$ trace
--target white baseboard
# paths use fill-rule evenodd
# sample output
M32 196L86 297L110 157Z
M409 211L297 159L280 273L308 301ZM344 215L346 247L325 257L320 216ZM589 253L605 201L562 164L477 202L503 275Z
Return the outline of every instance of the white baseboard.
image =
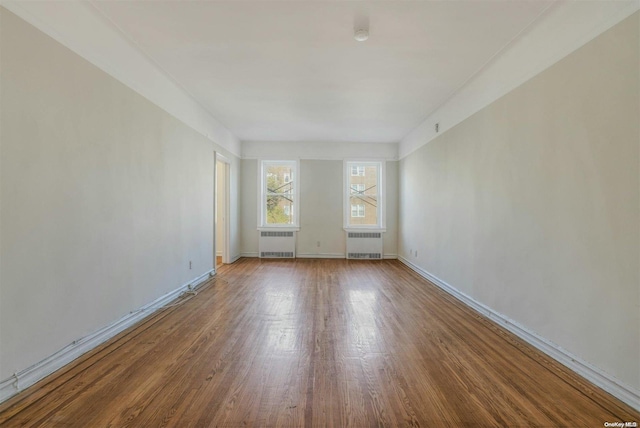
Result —
M396 254L384 254L383 259L398 259L398 255Z
M183 292L194 288L216 273L213 269L136 310L132 311L128 314L109 325L92 334L76 340L69 345L30 367L15 373L12 377L0 381L0 403L6 400L71 362L77 358L148 316L156 310L175 299Z
M229 262L229 263L233 263L240 259L242 256L241 254L237 254L237 255L231 257L230 261Z
M298 253L297 255L296 253L296 258L313 258L334 259L345 259L346 255L343 253Z
M584 378L634 408L640 411L640 391L624 384L618 379L576 356L552 342L540 336L502 314L479 302L401 256L397 256L400 261L420 275L465 304L546 354Z
M240 253L240 257L256 258L260 255L259 254L258 252L242 252L244 253Z

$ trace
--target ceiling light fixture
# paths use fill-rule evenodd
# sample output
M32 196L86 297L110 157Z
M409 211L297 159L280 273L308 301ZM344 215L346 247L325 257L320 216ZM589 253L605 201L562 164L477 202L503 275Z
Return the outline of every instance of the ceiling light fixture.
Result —
M355 31L354 38L355 40L360 42L368 40L369 34L368 30L364 29L360 29Z

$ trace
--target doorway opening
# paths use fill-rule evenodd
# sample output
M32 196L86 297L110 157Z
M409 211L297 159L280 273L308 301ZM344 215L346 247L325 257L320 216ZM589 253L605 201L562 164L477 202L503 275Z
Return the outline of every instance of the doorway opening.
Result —
M214 213L214 265L216 269L222 265L230 262L229 249L230 232L229 219L230 170L230 164L229 160L219 153L215 153L215 182Z

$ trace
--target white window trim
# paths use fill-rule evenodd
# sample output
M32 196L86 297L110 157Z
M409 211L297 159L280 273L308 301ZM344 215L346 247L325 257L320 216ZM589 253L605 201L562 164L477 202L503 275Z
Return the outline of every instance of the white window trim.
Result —
M386 232L386 160L369 160L345 159L343 165L343 229L348 232L351 231L359 231L368 230L382 232ZM349 224L351 209L350 199L351 191L348 186L350 175L350 168L352 163L356 163L367 166L378 166L379 172L377 180L377 184L379 191L379 198L377 210L378 221L378 225L353 225Z
M259 231L276 229L282 231L299 231L300 227L300 176L299 159L286 159L282 160L262 159L258 159L258 210L257 228ZM267 165L282 165L290 164L293 168L294 196L294 205L293 209L294 215L294 223L282 225L267 224L265 221L266 217L266 203L264 200L266 193L266 180L264 180L264 167Z

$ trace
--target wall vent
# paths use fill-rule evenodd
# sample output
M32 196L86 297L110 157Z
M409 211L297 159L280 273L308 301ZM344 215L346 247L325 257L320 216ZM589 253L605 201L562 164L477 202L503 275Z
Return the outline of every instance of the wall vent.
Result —
M260 231L259 236L259 252L260 258L295 258L296 233L292 231L275 231Z
M348 259L381 259L383 256L379 253L348 253Z
M294 253L292 252L261 252L260 255L261 258L292 258L294 257Z
M261 231L261 237L293 237L294 232L292 231Z
M348 238L381 238L382 234L379 232L348 232Z
M383 258L383 238L381 232L366 232L347 232L346 247L347 259L374 259L378 260Z

